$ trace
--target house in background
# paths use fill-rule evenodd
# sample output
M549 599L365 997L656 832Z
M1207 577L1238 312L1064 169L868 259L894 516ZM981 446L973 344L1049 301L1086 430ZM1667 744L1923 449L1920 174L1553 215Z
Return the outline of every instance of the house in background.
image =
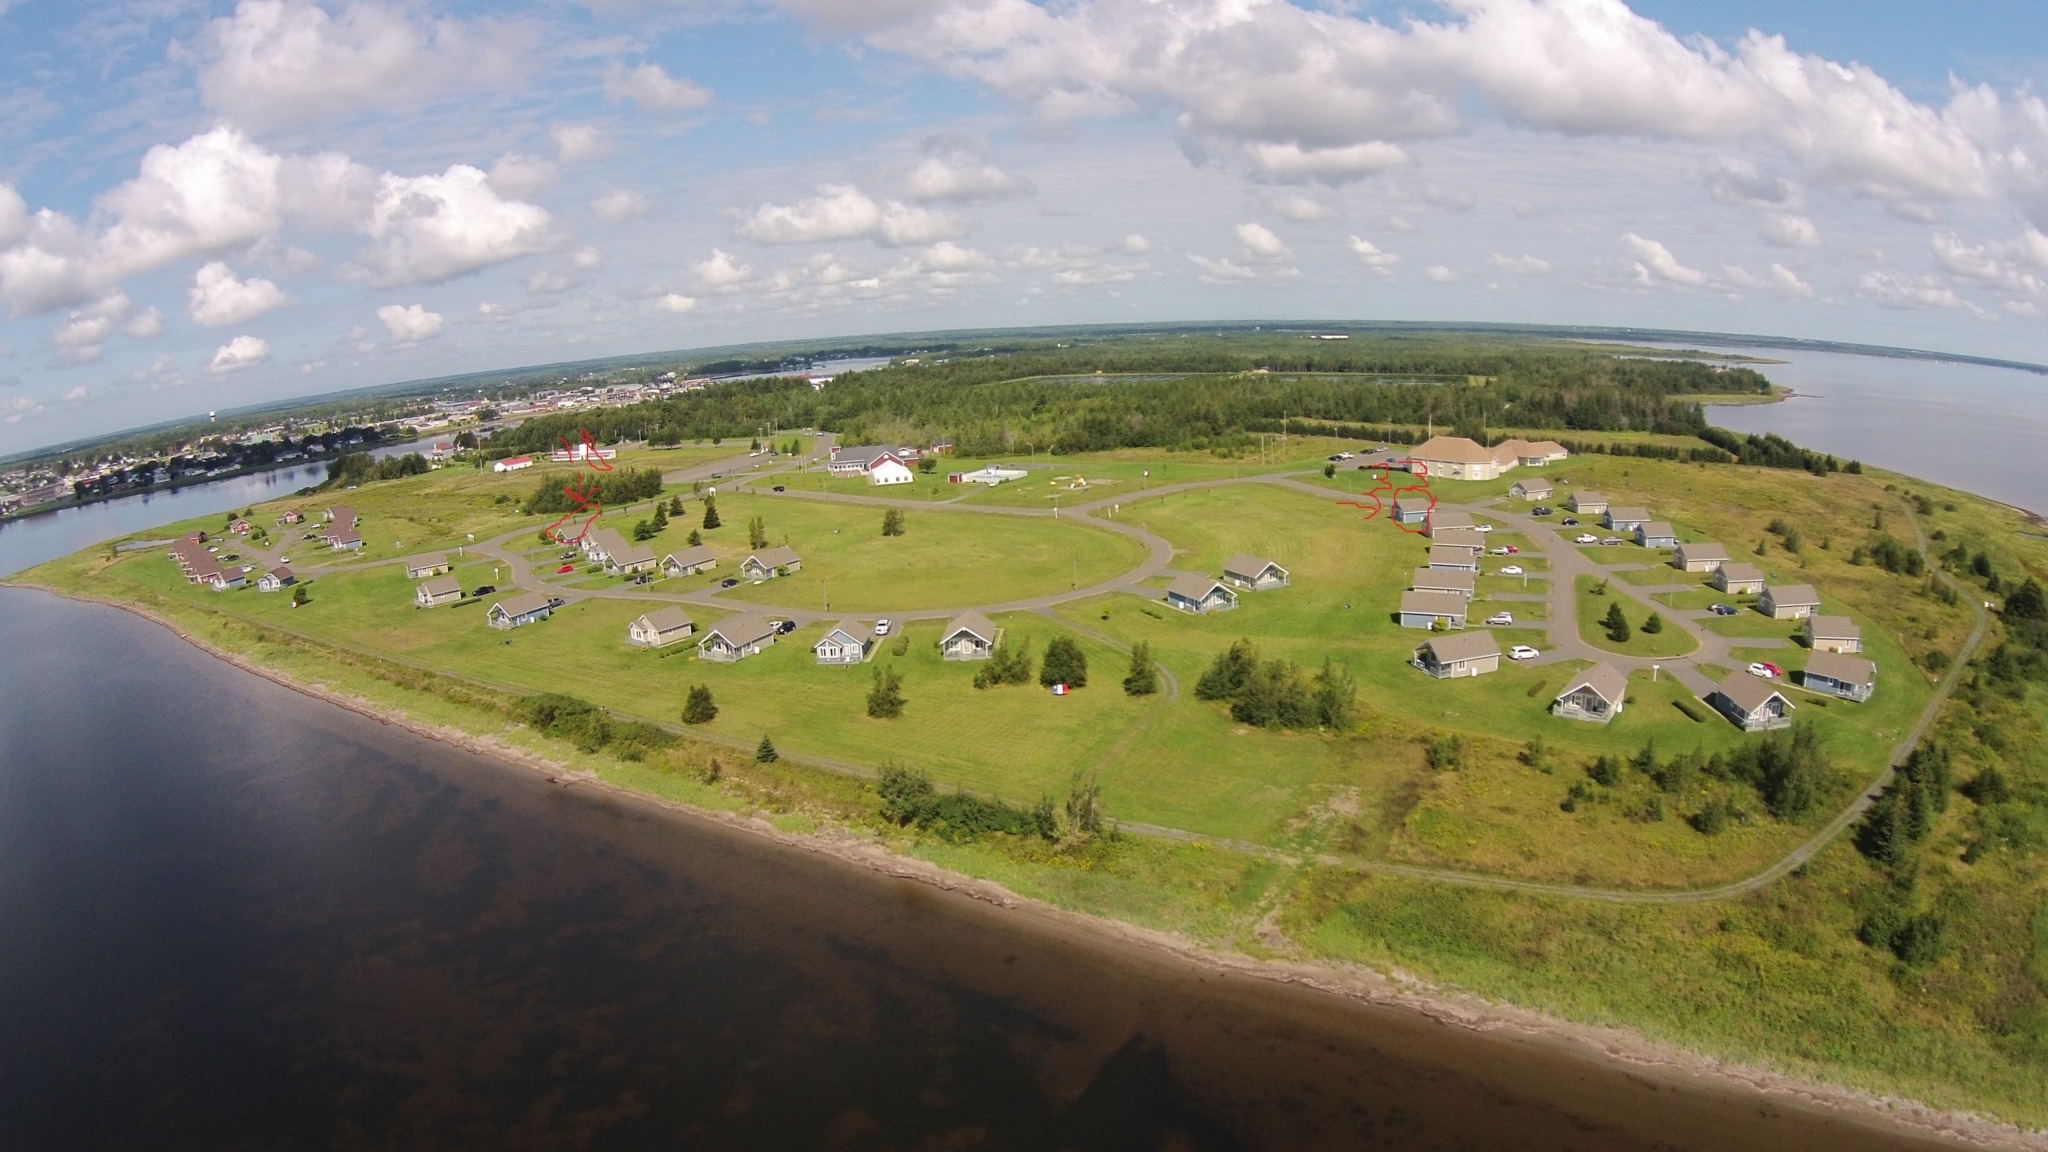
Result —
M676 577L691 575L715 569L717 565L717 559L708 546L697 544L669 554L663 557L660 563L660 569L665 576Z
M1165 598L1168 605L1179 610L1195 614L1204 614L1237 608L1237 593L1222 582L1208 577L1190 574L1177 577L1167 588Z
M529 468L535 463L531 456L515 456L495 461L492 466L494 472L503 473Z
M775 643L779 630L776 625L765 618L754 614L744 614L723 621L707 630L698 644L700 658L730 663L758 653Z
M864 632L854 620L842 620L814 644L815 663L819 665L857 665L866 661L872 642L871 633Z
M1433 545L1429 550L1429 567L1474 572L1478 572L1480 565L1477 552L1466 547L1451 545Z
M1684 572L1714 572L1729 561L1729 556L1725 547L1718 543L1706 542L1678 543L1671 564Z
M452 575L427 581L417 586L415 592L415 603L417 608L429 608L458 601L464 598L460 580Z
M1863 648L1860 636L1860 627L1847 616L1825 616L1816 614L1807 616L1804 631L1807 644L1810 650L1849 654L1860 653Z
M1431 533L1431 544L1436 546L1468 549L1475 554L1485 552L1487 545L1487 535L1471 527L1438 529Z
M1498 671L1502 651L1491 632L1478 630L1451 635L1436 636L1415 648L1411 664L1434 678L1470 677Z
M793 549L787 546L781 546L748 556L739 566L742 577L756 583L801 569L801 559Z
M1411 449L1407 455L1421 465L1422 474L1438 478L1466 480L1488 480L1497 478L1505 469L1493 451L1466 437L1435 436Z
M909 446L834 446L826 466L829 474L836 477L868 476L872 470L885 461L892 462L906 473L920 460L922 454L917 448ZM884 483L900 483L906 480L891 480Z
M1820 600L1816 590L1809 584L1773 585L1764 588L1757 606L1759 611L1769 617L1780 620L1803 619L1813 614L1819 608Z
M1402 524L1413 524L1422 523L1427 519L1434 504L1434 498L1426 490L1418 492L1405 492L1397 493L1393 505L1393 515L1395 522Z
M653 571L657 566L656 554L651 545L627 543L610 552L603 565L607 574L622 575Z
M1638 526L1634 534L1635 542L1642 547L1653 549L1676 548L1678 543L1673 526L1669 522L1651 521Z
M1001 641L1000 631L979 611L970 609L947 623L940 640L940 649L943 660L960 661L988 659Z
M1552 714L1566 718L1591 722L1606 723L1626 709L1627 675L1609 664L1596 663L1571 680L1555 698L1551 707Z
M635 618L628 626L627 644L646 649L657 649L687 638L695 632L694 624L682 608L672 606L658 609Z
M1226 560L1223 566L1223 579L1239 587L1254 590L1266 590L1288 586L1290 582L1289 572L1277 564L1245 553L1238 553Z
M1792 722L1790 713L1795 706L1769 681L1740 670L1729 674L1710 694L1706 702L1715 708L1745 731L1752 732L1788 727Z
M1497 461L1503 469L1518 466L1538 466L1566 459L1570 453L1560 444L1553 441L1543 441L1531 442L1519 439L1507 439L1493 446L1492 451Z
M417 580L439 575L452 569L445 554L425 554L408 558L403 562L408 579Z
M915 479L915 475L905 463L891 455L886 455L873 462L866 472L867 481L872 485L891 485L911 483Z
M487 623L491 628L510 629L547 619L551 615L554 605L550 599L536 593L521 593L490 604L486 614Z
M1727 593L1747 595L1760 593L1764 587L1765 577L1761 569L1755 565L1747 563L1724 563L1715 568L1710 582L1713 587Z
M1638 528L1650 522L1651 516L1647 508L1635 506L1608 507L1603 516L1603 522L1607 528L1614 531L1632 533Z
M1515 499L1534 501L1547 500L1553 495L1554 487L1550 481L1541 477L1530 477L1518 481L1509 487L1509 495Z
M1869 659L1827 651L1816 651L1810 655L1802 676L1802 685L1810 691L1828 694L1857 702L1867 701L1874 693L1876 665Z
M1465 597L1457 593L1409 590L1403 593L1399 605L1398 613L1400 626L1428 629L1440 621L1449 629L1461 629L1466 626L1470 605Z
M288 565L280 565L258 578L257 585L259 592L276 592L297 583L296 576Z
M1415 591L1456 594L1469 602L1476 593L1476 575L1475 571L1432 568L1425 567L1414 570L1411 580L1411 588Z
M1588 490L1576 492L1566 498L1565 506L1570 512L1580 515L1605 513L1608 508L1608 500L1597 491Z

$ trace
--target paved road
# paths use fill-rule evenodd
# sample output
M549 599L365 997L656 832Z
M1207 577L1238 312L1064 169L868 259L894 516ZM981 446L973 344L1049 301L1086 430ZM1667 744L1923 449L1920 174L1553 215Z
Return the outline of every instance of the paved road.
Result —
M1547 603L1552 646L1537 663L1589 658L1636 671L1660 664L1702 697L1713 688L1698 663L1735 664L1731 648L1772 646L1771 638L1727 638L1700 627L1702 613L1671 609L1650 599L1659 591L1692 589L1692 585L1639 585L1611 579L1608 589L1659 613L1693 639L1698 647L1685 657L1656 659L1624 656L1599 649L1581 639L1577 625L1576 576L1607 578L1615 572L1650 567L1628 558L1613 566L1594 563L1557 528L1501 506L1499 499L1473 504L1438 504L1442 510L1480 513L1523 533L1544 556L1551 569L1545 593L1497 593L1492 599ZM1708 903L1752 892L1795 870L1846 831L1895 776L1895 771L1930 728L1960 677L1948 675L1894 751L1888 766L1820 831L1771 865L1743 879L1703 889L1641 891L1534 882L1457 871L1323 856L1320 865L1489 889L1626 904ZM1126 573L1081 589L978 607L987 614L1028 611L1047 614L1061 604L1117 591L1159 599L1142 581L1173 573L1174 549L1168 540L1123 521L1097 515L1123 502L1236 484L1272 484L1334 500L1339 494L1283 473L1182 483L1097 499L1059 510L952 504L949 513L1071 518L1134 538L1147 546L1147 559ZM808 623L846 618L848 614L722 601L716 589L670 594L633 587L582 589L559 587L537 576L512 544L533 531L530 527L500 535L475 547L503 561L513 574L507 585L575 601L596 598L688 604L723 610L747 610ZM1138 834L1214 844L1294 864L1299 858L1270 847L1142 823L1122 822L1120 828ZM1960 670L1981 642L1990 619L1979 601L1929 558L1928 569L1976 603L1974 626L1954 663ZM917 509L933 507L925 501L834 493L788 492L786 498ZM1146 730L1179 693L1179 683L1162 667L1162 702L1116 744L1105 764ZM688 483L748 466L742 457L666 474L668 483ZM750 486L804 465L802 460L783 461L722 480L720 487ZM807 755L797 759L831 770L872 777L866 767ZM886 613L897 620L951 618L965 607ZM1899 506L1924 558L1928 543L1910 508ZM387 561L308 566L305 571L325 573L397 562ZM1126 653L1130 649L1082 624L1062 622Z

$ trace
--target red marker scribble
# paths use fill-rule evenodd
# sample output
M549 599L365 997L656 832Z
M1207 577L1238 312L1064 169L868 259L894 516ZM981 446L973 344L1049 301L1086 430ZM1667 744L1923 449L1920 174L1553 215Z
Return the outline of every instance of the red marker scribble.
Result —
M1369 520L1387 510L1384 494L1391 492L1397 500L1405 493L1418 492L1428 497L1428 506L1425 510L1425 517L1418 528L1393 520L1396 527L1411 534L1426 535L1430 533L1429 519L1437 500L1430 487L1426 464L1412 458L1404 458L1379 466L1373 474L1375 486L1361 495L1361 501L1344 500L1338 502L1340 506L1350 506L1365 510L1364 519ZM1397 486L1390 478L1391 471L1397 469L1404 470L1412 476L1418 473L1423 477L1421 483ZM1368 499L1372 502L1369 506L1361 502Z
M542 531L552 536L560 543L573 544L582 541L602 511L601 497L603 488L601 478L580 472L571 482L563 486L562 491L576 506ZM571 460L580 457L595 472L612 472L611 463L600 455L592 436L587 430L580 430L580 449L571 446L566 437L559 440ZM586 513L590 513L573 536L565 535L559 530L563 524Z

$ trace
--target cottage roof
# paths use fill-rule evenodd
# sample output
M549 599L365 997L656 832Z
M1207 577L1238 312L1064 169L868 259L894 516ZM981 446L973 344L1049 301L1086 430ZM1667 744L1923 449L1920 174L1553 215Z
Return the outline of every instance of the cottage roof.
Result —
M970 609L962 613L947 624L942 637L942 641L951 639L961 632L965 631L991 645L995 642L995 626L981 611Z
M1646 507L1634 506L1610 506L1608 513L1609 519L1618 521L1623 520L1647 522L1650 518L1650 513Z
M843 643L849 642L859 646L865 643L863 634L857 622L851 619L847 619L838 622L815 644L814 648L833 641L836 636Z
M266 574L279 581L295 580L296 577L289 565L279 565Z
M1675 537L1675 532L1671 523L1662 521L1650 521L1640 526L1641 531L1645 537L1653 537L1668 538Z
M326 510L329 517L338 524L353 525L357 518L355 511L351 506L343 505L335 505Z
M708 545L693 545L664 556L662 563L666 565L672 562L683 567L693 567L706 563L715 561L715 556Z
M1754 713L1774 696L1784 701L1788 709L1794 707L1791 701L1769 681L1741 671L1731 673L1717 685L1716 691L1735 705L1744 715Z
M425 592L430 598L438 598L452 593L460 595L461 589L461 584L458 578L451 575L427 581L419 586L421 591Z
M1470 529L1475 525L1472 517L1468 512L1454 511L1431 512L1430 525L1433 533L1451 529Z
M1712 542L1687 542L1678 544L1678 551L1688 560L1727 561L1729 553L1723 544Z
M646 613L637 618L635 622L644 630L660 635L665 635L672 632L689 629L692 625L691 619L681 607L669 606Z
M1539 491L1548 492L1553 490L1553 485L1548 479L1538 476L1533 476L1518 480L1514 486L1520 488L1526 492L1534 492Z
M1576 492L1570 499L1577 505L1582 506L1593 504L1607 504L1607 497L1595 490L1584 490Z
M550 607L549 598L537 593L523 592L492 603L489 611L515 617L529 614Z
M1548 440L1531 442L1532 455L1539 455L1547 457L1563 457L1568 455L1567 449L1560 443Z
M1243 553L1233 555L1223 563L1223 571L1226 576L1234 576L1249 580L1255 580L1269 568L1279 568L1280 566L1262 558ZM1286 569L1280 569L1284 576Z
M1413 457L1426 461L1440 461L1450 463L1490 463L1496 460L1492 451L1465 437L1436 436L1415 447L1410 453Z
M1866 686L1874 683L1876 668L1875 663L1862 657L1825 651L1812 652L1806 663L1805 671L1808 676L1819 676L1857 686Z
M1232 595L1229 589L1219 581L1207 576L1190 574L1177 577L1168 587L1167 592L1198 602L1209 596L1212 591L1222 589L1227 596Z
M1431 538L1432 545L1436 546L1464 548L1476 551L1484 551L1486 547L1486 535L1473 528L1468 527L1434 528Z
M589 538L607 554L622 551L629 547L628 543L619 532L609 527L593 527L589 532Z
M1812 636L1818 639L1837 639L1860 640L1860 628L1851 618L1844 616L1816 615L1809 616L1808 621Z
M1400 601L1400 612L1405 615L1418 615L1460 617L1468 615L1469 605L1465 598L1455 593L1413 590L1402 593Z
M867 445L842 447L833 452L832 459L833 463L858 462L863 469L871 468L875 462L885 456L895 457L900 463L903 459L906 449L900 447Z
M1430 565L1446 564L1469 565L1477 562L1474 554L1476 550L1468 547L1455 545L1433 545L1429 551Z
M1411 580L1411 587L1418 590L1433 591L1456 590L1470 593L1476 590L1476 573L1469 570L1455 569L1433 569L1424 567L1416 569Z
M1498 642L1491 632L1483 630L1465 632L1435 637L1418 647L1418 651L1425 648L1433 652L1438 662L1445 663L1499 656L1501 652Z
M1815 588L1809 584L1767 586L1766 591L1769 595L1773 604L1777 606L1793 605L1818 606L1821 600Z
M777 626L764 617L750 613L731 617L706 630L705 636L706 642L715 636L720 638L733 647L741 647L770 638L777 633Z
M1622 703L1625 699L1627 688L1626 674L1613 666L1605 663L1596 663L1575 676L1557 695L1559 700L1584 688L1590 689L1611 705Z
M654 562L655 552L651 545L643 544L628 544L619 548L607 550L607 555L614 566L629 566Z
M430 553L407 557L403 563L408 570L432 566L447 567L447 558L445 553Z
M338 544L360 543L362 539L361 535L353 527L332 533L331 539Z
M773 568L800 563L800 557L793 548L786 546L778 546L754 554L747 559L765 567Z
M1758 566L1748 563L1724 563L1720 570L1725 579L1730 582L1751 581L1751 582L1764 580L1764 574Z

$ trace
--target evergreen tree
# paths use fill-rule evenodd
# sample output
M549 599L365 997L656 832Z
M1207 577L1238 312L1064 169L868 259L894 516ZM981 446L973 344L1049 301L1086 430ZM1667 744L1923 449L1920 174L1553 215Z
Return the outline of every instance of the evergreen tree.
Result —
M1619 599L1611 602L1603 622L1609 639L1617 643L1626 643L1631 637L1631 626L1619 601Z
M771 763L779 760L779 754L765 732L755 751L755 759L757 763Z
M762 549L767 547L769 542L764 519L758 515L750 519L748 524L749 542L751 549Z
M1218 654L1211 666L1199 679L1195 688L1196 697L1205 700L1221 700L1234 698L1243 691L1258 663L1256 650L1248 638L1242 638L1225 651Z
M676 517L683 515L684 509L680 494L672 497L667 506L667 511L669 516Z
M1039 679L1042 686L1048 687L1063 682L1070 688L1085 687L1087 680L1086 657L1076 642L1065 636L1059 636L1050 642L1040 669Z
M700 530L692 529L687 538L687 545L694 547L702 544L702 536Z
M993 651L991 657L976 673L973 684L977 688L986 688L995 686L1028 684L1032 677L1033 662L1028 638L1020 648L1012 650L1006 637Z
M901 676L892 668L885 665L876 665L871 689L866 699L866 712L871 718L894 719L900 716L905 703L901 690Z
M652 523L655 532L660 532L667 528L669 522L667 506L657 501L655 506Z
M718 713L708 686L699 685L692 687L689 691L682 714L683 722L691 724L701 724L710 722Z
M1641 627L1641 631L1646 634L1659 634L1663 630L1664 624L1660 614L1653 611Z
M637 521L632 530L632 537L635 542L643 542L653 538L657 530L648 520Z
M1126 693L1133 696L1154 694L1158 690L1157 673L1149 654L1149 643L1141 641L1132 649L1130 669L1123 681L1123 687Z
M715 495L706 495L705 500L705 509L702 526L706 530L712 530L721 527L721 522L717 510L715 500Z
M905 535L905 518L901 509L891 508L885 511L882 527L882 534L886 537L899 537Z

